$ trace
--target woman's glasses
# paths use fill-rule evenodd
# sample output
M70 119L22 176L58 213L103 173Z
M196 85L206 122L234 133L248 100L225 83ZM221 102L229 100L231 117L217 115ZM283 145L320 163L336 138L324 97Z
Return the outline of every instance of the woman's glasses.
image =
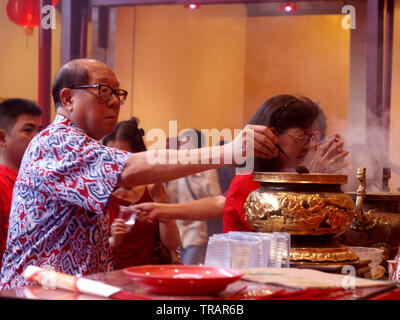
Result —
M301 143L303 147L304 147L310 144L319 144L320 138L319 132L316 132L311 135L305 134L301 136L298 136L292 133L291 132L278 130L278 132L283 133L281 134L286 134L290 136Z

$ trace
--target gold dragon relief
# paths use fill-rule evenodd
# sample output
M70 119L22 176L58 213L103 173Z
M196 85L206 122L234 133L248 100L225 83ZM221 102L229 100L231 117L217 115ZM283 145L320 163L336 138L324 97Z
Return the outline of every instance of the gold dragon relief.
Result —
M351 198L346 196L342 193L315 193L309 194L303 193L277 192L273 193L253 191L249 196L244 206L245 215L246 219L256 231L265 232L288 232L292 234L310 234L314 235L329 234L336 234L342 232L348 227L352 220L354 215L354 206Z

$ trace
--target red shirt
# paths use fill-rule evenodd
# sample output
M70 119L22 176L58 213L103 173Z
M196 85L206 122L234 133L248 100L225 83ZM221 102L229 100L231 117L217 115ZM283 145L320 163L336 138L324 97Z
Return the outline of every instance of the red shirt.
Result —
M5 166L0 164L0 268L2 264L2 258L6 247L9 218L10 211L12 198L12 194L15 182L19 173Z
M223 230L225 233L231 231L253 231L252 227L249 224L245 219L245 214L243 208L247 198L250 193L255 190L260 186L258 182L253 181L253 174L248 174L246 175L236 175L232 181L230 187L226 196L225 204L223 214Z
M135 223L125 237L122 244L112 249L113 258L117 269L121 269L133 266L151 264L153 250L155 243L156 236L159 231L158 226L158 221L155 219L153 223L142 222L136 219ZM119 217L119 206L122 205L127 206L131 204L118 198L111 196L108 211L109 215L110 227L114 219ZM153 200L150 196L146 187L144 194L136 203L147 202L153 202Z

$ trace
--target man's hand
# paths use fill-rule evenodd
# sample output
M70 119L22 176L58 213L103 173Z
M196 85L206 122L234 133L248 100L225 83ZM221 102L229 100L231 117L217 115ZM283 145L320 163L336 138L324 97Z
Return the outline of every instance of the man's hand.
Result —
M207 197L184 203L155 203L153 202L136 204L130 207L138 211L138 216L142 219L152 219L156 218L161 222L165 222L170 219L192 220L203 221L210 220L222 217L225 203L225 198L222 194L217 196Z
M240 164L244 162L246 158L251 158L252 156L256 156L268 159L274 158L278 156L278 150L275 145L278 143L278 137L267 127L259 125L247 125L233 141L224 145L225 149L225 152L232 152L232 159L234 164Z
M150 220L156 218L160 220L158 221L164 221L165 219L174 218L169 216L169 204L152 202L148 202L146 203L142 203L131 206L136 210L138 210L138 215L141 219L146 220Z

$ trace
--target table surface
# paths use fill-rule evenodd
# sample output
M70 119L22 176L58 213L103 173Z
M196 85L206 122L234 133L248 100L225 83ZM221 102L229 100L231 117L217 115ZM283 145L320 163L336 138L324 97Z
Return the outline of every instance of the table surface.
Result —
M228 285L226 289L217 296L179 296L159 295L148 292L142 287L140 283L132 279L122 270L96 274L85 277L119 287L124 290L143 295L149 299L160 300L205 300L228 299L234 295L238 299L254 299L254 298L267 295L282 289L283 287L276 285L259 283L242 280L237 281ZM51 289L45 288L40 285L35 285L15 289L0 291L0 298L5 299L34 299L57 300L103 300L106 298L85 294L81 294L60 289ZM351 290L351 294L342 298L342 300L355 300L364 299L373 294L382 290L382 287L370 287ZM283 288L290 291L295 289ZM234 294L240 291L239 295Z

